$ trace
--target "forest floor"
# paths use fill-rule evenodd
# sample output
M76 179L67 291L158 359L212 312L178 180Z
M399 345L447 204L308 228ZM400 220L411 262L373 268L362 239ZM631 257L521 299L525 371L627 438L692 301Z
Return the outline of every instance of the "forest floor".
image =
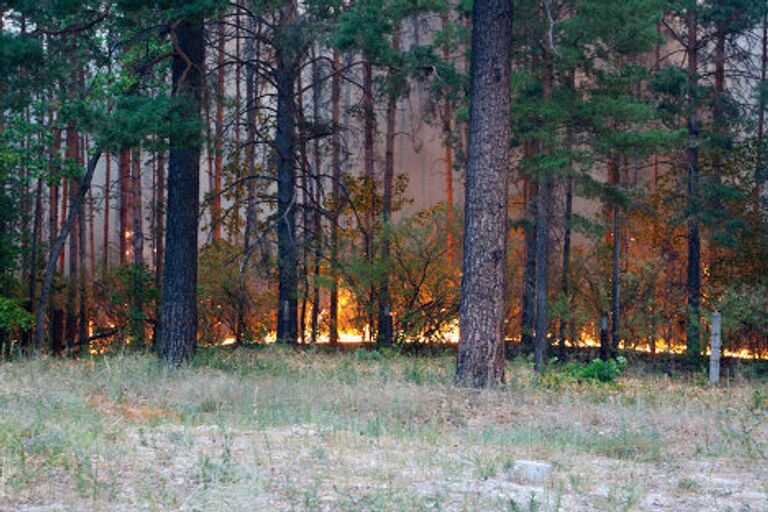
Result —
M703 385L699 376L673 378L629 370L613 384L574 381L556 369L537 382L527 361L510 362L506 388L482 392L452 387L453 356L423 357L386 356L366 351L333 354L273 348L202 352L192 364L168 375L152 356L136 355L80 360L34 360L0 364L0 511L9 511L493 511L768 511L768 385L765 381L733 379L714 390ZM517 460L547 461L554 468L543 482L525 481L513 468Z

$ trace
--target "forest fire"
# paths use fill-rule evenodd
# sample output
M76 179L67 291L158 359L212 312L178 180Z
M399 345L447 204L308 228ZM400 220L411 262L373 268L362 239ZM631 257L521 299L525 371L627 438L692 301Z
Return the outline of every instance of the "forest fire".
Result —
M647 342L634 344L620 339L618 350L660 355L664 354L683 355L687 349L684 342L669 341L663 338L657 338L654 348ZM436 332L431 339L419 338L409 338L402 340L403 344L414 344L457 345L461 338L457 319ZM337 343L349 345L368 345L376 342L370 338L367 326L362 330L347 328L339 331ZM586 330L582 330L575 343L569 339L564 340L567 348L574 349L600 349L600 340ZM744 360L768 360L768 352L756 352L746 348L732 349L725 348L722 353L723 357ZM316 344L325 345L330 343L330 337L328 332L318 333ZM273 330L262 339L263 344L272 344L276 342L276 334ZM229 335L222 339L220 346L230 346L236 344L236 337ZM519 337L506 339L507 343L516 344L520 343ZM310 344L311 333L307 332L304 338L304 344ZM708 347L703 355L709 356L710 352ZM560 343L555 341L552 345L556 346Z

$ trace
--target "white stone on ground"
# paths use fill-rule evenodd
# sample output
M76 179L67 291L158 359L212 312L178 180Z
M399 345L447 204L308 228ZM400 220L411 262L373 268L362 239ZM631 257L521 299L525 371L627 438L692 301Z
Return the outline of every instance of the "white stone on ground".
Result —
M513 473L516 479L521 480L534 485L539 485L543 483L551 472L553 467L550 463L534 461L519 460L515 462L513 469Z

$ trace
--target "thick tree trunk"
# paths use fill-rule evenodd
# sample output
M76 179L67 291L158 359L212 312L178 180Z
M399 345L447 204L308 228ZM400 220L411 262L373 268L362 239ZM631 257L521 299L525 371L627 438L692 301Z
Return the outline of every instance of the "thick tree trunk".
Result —
M383 182L382 227L382 233L380 253L382 273L378 295L379 302L377 336L377 343L383 346L391 346L393 342L393 325L389 287L391 231L391 222L393 195L395 138L396 134L396 120L397 96L395 92L390 92L387 103L385 149L385 164ZM400 25L398 21L394 30L392 45L394 51L400 51Z
M472 33L470 131L468 152L465 215L464 258L460 305L460 340L455 380L457 384L476 387L487 387L504 383L504 323L506 295L507 257L507 217L509 164L510 94L509 86L511 54L512 4L509 0L475 0L472 11L473 28Z
M329 298L329 341L332 345L338 343L338 288L339 284L338 243L339 219L341 207L341 169L340 104L341 83L340 70L340 55L338 50L334 50L333 57L332 98L332 115L333 131L331 138L332 186L331 190L332 200L330 246L331 282Z
M161 308L160 355L166 366L176 366L194 355L197 330L197 270L200 149L196 140L183 139L176 135L171 135L168 174L167 222ZM193 18L180 20L173 34L175 51L172 63L172 87L174 95L182 97L185 101L186 116L191 119L199 118L204 79L203 68L205 56L204 29L202 16L197 15Z
M687 48L688 70L688 107L687 120L688 142L688 174L687 178L688 214L687 224L688 230L687 302L687 316L686 327L687 343L686 348L687 356L695 362L700 358L700 311L701 289L701 245L699 229L699 155L698 151L699 137L698 105L696 100L698 81L698 54L697 15L695 9L690 9L687 15L688 35Z
M297 41L282 37L276 46L275 53L276 66L274 76L277 92L277 123L275 142L277 157L278 203L277 218L278 258L279 281L277 323L277 341L284 343L296 343L298 336L297 271L298 266L295 211L296 174L295 163L295 86L298 69ZM280 16L282 29L286 30L293 25L296 15L293 3L289 0L282 7Z

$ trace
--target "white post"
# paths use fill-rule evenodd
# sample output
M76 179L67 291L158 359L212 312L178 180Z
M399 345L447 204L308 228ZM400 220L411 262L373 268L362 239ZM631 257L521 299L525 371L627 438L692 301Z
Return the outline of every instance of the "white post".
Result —
M711 318L711 331L710 354L709 381L712 386L718 384L720 377L721 340L721 316L719 312L713 312Z

